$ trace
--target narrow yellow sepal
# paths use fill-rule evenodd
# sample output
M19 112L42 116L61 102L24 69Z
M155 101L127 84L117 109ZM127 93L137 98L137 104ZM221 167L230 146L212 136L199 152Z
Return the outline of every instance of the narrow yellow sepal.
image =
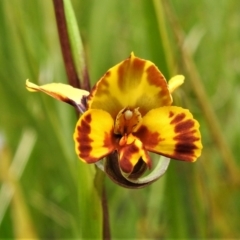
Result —
M26 89L31 92L39 92L37 91L43 92L58 100L69 103L70 104L74 106L77 106L82 112L85 107L82 101L83 97L89 96L89 92L84 90L75 88L69 85L60 83L51 83L40 86L37 85L33 83L28 80L26 80Z
M37 85L31 82L27 79L26 82L26 89L31 92L35 92L40 91L40 87Z

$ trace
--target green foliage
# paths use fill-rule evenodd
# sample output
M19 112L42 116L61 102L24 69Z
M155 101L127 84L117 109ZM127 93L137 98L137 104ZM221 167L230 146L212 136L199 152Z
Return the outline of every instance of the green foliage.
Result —
M143 238L153 239L186 238L240 238L239 221L240 202L239 185L239 164L233 156L239 156L240 126L238 122L240 106L238 78L240 74L238 63L240 47L238 0L212 1L205 0L197 1L188 0L156 1L88 0L72 0L73 5L85 50L92 85L112 66L128 57L132 50L138 56L153 61L168 79L175 73L186 74L185 85L174 94L175 102L189 109L200 122L204 149L201 157L193 164L176 161L172 161L164 177L146 188L139 190L123 189L105 178L109 209L111 230L113 239L120 238L132 239ZM1 182L0 195L0 238L38 238L47 239L97 237L101 235L101 214L100 198L93 189L95 184L103 181L102 176L96 176L94 166L81 163L75 155L72 136L76 121L76 116L73 108L39 93L31 94L25 90L25 79L43 84L50 82L67 82L60 48L52 2L39 0L0 0L0 110L0 178ZM185 67L183 55L175 38L176 30L180 27L183 32L185 52L190 52L190 59L197 67L189 70ZM212 130L215 124L203 110L203 104L213 112L220 129L220 136L224 141L224 149L219 149L219 139L214 138ZM197 68L200 78L200 83L207 98L202 99L189 78ZM16 194L7 197L12 188ZM15 161L15 167L10 166ZM96 209L96 215L92 215Z

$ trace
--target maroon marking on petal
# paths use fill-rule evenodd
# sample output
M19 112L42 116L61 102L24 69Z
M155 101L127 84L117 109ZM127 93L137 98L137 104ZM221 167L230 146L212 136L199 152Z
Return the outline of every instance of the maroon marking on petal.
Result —
M158 145L160 141L165 140L161 138L158 132L153 132L155 133L149 132L149 131L147 127L142 125L137 131L138 132L132 133L132 134L141 140L142 143L152 147L153 148Z
M162 105L169 105L173 102L172 101L170 97L170 94L167 85L167 83L163 75L155 65L150 65L146 71L147 73L147 79L150 85L154 85L158 87L159 88L159 92L158 94L160 99L162 99Z
M174 114L171 110L169 113L169 118L172 118Z
M146 64L146 61L139 58L135 58L133 61L132 65L132 69L134 77L139 78L142 76L145 64Z
M96 92L97 88L97 84L95 84L92 88L89 95L87 96L86 100L87 104L87 108L89 108L89 101L92 100L92 99Z
M106 72L104 76L95 84L91 90L90 94L88 95L87 100L89 101L96 95L100 96L102 95L106 95L110 94L109 91L109 84L106 78L108 78L111 74L111 72L109 71L107 72Z
M181 142L185 141L194 142L199 140L200 139L199 137L195 137L194 134L196 131L197 130L193 130L191 131L186 133L180 134L174 137L173 139L178 141Z
M108 71L103 78L102 78L100 83L98 85L102 87L107 88L109 87L109 84L107 80L107 77L111 75L110 71L109 73Z
M121 63L118 69L118 85L122 92L123 91L128 90L129 87L133 87L138 84L143 74L145 63L146 65L146 61L139 58L134 58L132 61L131 57Z
M119 162L120 166L121 169L126 173L131 173L133 169L134 166L131 164L130 160L132 155L138 152L139 150L137 146L133 144L135 143L133 142L132 144L128 145L127 145L120 151L123 151L123 154Z
M182 121L186 116L186 114L184 113L180 113L176 115L170 123L171 124L176 124Z
M114 137L115 139L113 132L113 127L111 131L109 135L109 133L105 133L104 141L103 146L104 147L110 148L109 147L111 146L112 148L113 144L116 148L115 140Z
M94 93L97 87L97 83L92 87L91 92L92 93L93 91Z
M153 85L159 86L160 85L162 87L167 87L167 85L166 81L164 77L161 73L157 68L156 66L152 65L148 67L146 71L147 73L147 78L150 84Z
M197 148L197 147L194 143L190 142L180 142L176 144L175 149L174 155L172 157L179 160L188 161L192 161L195 157L194 150L198 149Z
M192 142L180 142L178 143L177 143L175 147L175 151L181 154L192 154L195 152L193 151L197 149L197 146Z
M181 122L180 122L175 126L174 131L177 133L182 132L186 132L191 129L194 125L194 121L192 119L188 119L188 120Z
M111 72L109 71L108 70L105 74L105 77L110 77L111 76Z
M162 155L169 158L176 160L184 161L193 162L196 156L195 155L193 150L188 152L183 150L183 151L181 150L185 148L182 146L177 146L174 153L170 154L160 154Z
M109 84L106 78L105 79L105 75L100 81L97 86L96 92L95 94L99 96L105 95L109 95L110 94L109 89Z
M91 116L90 114L86 115L84 119L82 119L81 124L81 126L80 124L77 128L79 135L77 135L81 138L84 138L82 137L86 135L87 137L88 135L89 134L91 130L90 123L92 119L91 120Z
M169 158L182 161L192 162L195 157L194 155L190 156L192 155L186 154L175 153L170 155L168 154L160 154L162 155Z
M86 115L84 119L82 119L81 123L82 124L77 127L78 135L76 139L76 140L78 143L78 145L79 157L85 160L86 162L91 163L96 161L96 159L89 156L92 150L91 143L92 142L94 141L89 137L89 135L91 131L90 123L92 120L91 116L90 114Z
M176 125L175 129L175 133L180 133L173 138L173 139L177 141L172 158L179 159L177 160L192 161L195 157L195 150L199 148L194 143L200 140L200 138L195 136L195 134L197 130L192 128L193 126L194 128L194 121L190 119L189 119Z

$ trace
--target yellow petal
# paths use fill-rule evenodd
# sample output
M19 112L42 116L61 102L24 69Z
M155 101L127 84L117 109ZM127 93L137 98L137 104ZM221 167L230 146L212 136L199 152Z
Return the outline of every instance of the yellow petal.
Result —
M129 58L111 68L107 72L97 83L89 95L88 102L90 108L102 109L110 113L115 118L120 110L126 107L133 108L139 107L139 110L143 116L151 109L167 105L171 105L172 101L165 78L155 65L151 62L146 60L135 57L133 53L132 53Z
M131 134L127 137L122 137L127 139L122 139L120 140L120 144L121 144L118 150L119 156L119 164L122 171L129 174L132 172L135 166L141 158L146 163L150 169L151 165L151 161L149 156L147 152L143 147L143 145L141 141L132 135Z
M174 91L184 83L184 81L185 77L182 75L177 75L173 77L168 81L169 90L171 94Z
M26 86L27 90L32 92L36 92L40 91L45 93L56 99L70 104L77 107L81 112L85 111L85 99L89 94L89 92L87 91L75 88L69 85L64 84L60 83L52 83L39 86L33 83L32 83L28 80L26 80Z
M79 158L83 161L89 163L93 163L101 159L110 153L115 150L115 145L113 137L113 130L114 122L110 114L102 110L94 109L90 109L83 114L78 121L75 129L74 136L75 146L75 150Z
M142 125L138 128L134 134L136 136L143 142L144 148L148 150L174 159L193 162L200 156L202 147L201 140L201 136L199 130L199 125L195 118L194 120L192 114L187 110L179 107L171 106L169 107L163 107L151 110L143 117L142 121Z

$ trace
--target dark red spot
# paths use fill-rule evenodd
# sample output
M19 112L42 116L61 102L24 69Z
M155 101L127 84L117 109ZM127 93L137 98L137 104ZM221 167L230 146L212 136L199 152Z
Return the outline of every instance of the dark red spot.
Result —
M108 74L110 77L110 73L106 73L105 76L101 79L101 83L100 81L98 85L100 86L101 84L101 88L108 88L109 87L109 83L106 78Z
M162 89L167 88L167 84L165 79L163 75L161 73L156 67L157 66L151 65L151 67L150 65L146 71L147 73L147 78L149 83L152 85L161 86Z
M109 83L105 77L105 76L98 82L97 89L97 93L96 95L98 96L107 95L111 94L109 92Z
M196 151L197 147L193 142L180 142L176 144L172 158L185 161L191 161L193 160L195 156L194 151L195 149Z
M197 146L192 142L180 142L176 144L175 148L175 152L177 152L179 154L188 154L186 155L192 154L195 152L193 151L197 149Z
M95 84L92 88L90 94L87 96L86 101L87 99L86 103L87 101L87 107L89 107L88 101L89 101L93 98L93 94L94 96L97 88L97 84Z
M169 118L171 118L174 114L171 110L169 113Z
M113 144L115 148L116 146L115 142L114 144L114 139L113 128L110 133L109 135L109 133L105 133L104 141L103 146L103 147L112 148Z
M170 154L161 154L172 159L183 161L187 161L191 162L193 161L195 157L193 149L192 151L188 151L182 150L186 148L185 146L178 145L175 150L174 153L169 155Z
M129 58L123 62L121 64L118 69L118 84L119 88L123 91L127 90L130 86L132 87L137 86L137 85L143 74L144 68L146 62L145 61L138 58L134 58L132 61L131 57Z
M192 161L195 157L195 151L198 147L195 144L195 142L199 141L199 137L194 136L196 135L197 130L193 128L195 124L193 120L190 119L183 122L178 123L175 128L175 132L179 134L172 138L177 141L172 158L180 160L188 161Z
M87 99L90 100L92 99L94 95L98 95L98 96L110 94L108 88L109 90L109 84L106 78L110 76L111 74L112 73L108 71L93 87L91 90L90 94L88 95Z
M132 156L133 155L139 151L138 147L135 144L134 146L134 141L132 144L128 145L127 145L120 150L123 152L123 153L121 158L119 162L120 166L121 169L126 173L131 173L134 167L130 161Z
M164 139L161 139L159 133L157 132L153 132L155 133L150 132L147 127L142 125L135 134L134 132L133 135L140 139L143 144L148 146L152 148L153 148L157 145L158 145L160 141Z
M78 135L76 139L76 140L79 144L78 145L78 149L80 153L79 156L87 162L89 163L94 162L97 160L95 159L90 156L91 150L92 152L91 142L93 142L93 141L89 136L89 135L91 131L90 122L91 124L92 119L90 114L88 114L82 119L81 123L82 124L77 127Z
M155 65L150 65L146 71L147 73L147 79L150 85L154 85L158 87L159 89L159 90L158 94L160 99L162 99L162 104L165 105L170 105L172 101L170 97L169 91L167 85L167 83L164 77L157 67Z
M192 128L194 125L194 121L192 119L188 119L188 120L181 122L180 122L175 126L174 131L177 133L181 132L185 132Z
M177 140L180 142L186 141L193 142L198 141L199 139L199 137L195 137L194 134L196 131L197 130L193 130L184 134L180 134L176 136L172 139Z
M184 113L180 113L176 115L170 123L171 124L176 124L180 122L185 118L186 114Z
M110 77L111 76L111 72L109 71L108 70L105 74L105 77Z
M146 62L144 60L137 58L136 57L133 61L132 66L133 72L140 76L141 78L142 72L143 74L144 67Z

